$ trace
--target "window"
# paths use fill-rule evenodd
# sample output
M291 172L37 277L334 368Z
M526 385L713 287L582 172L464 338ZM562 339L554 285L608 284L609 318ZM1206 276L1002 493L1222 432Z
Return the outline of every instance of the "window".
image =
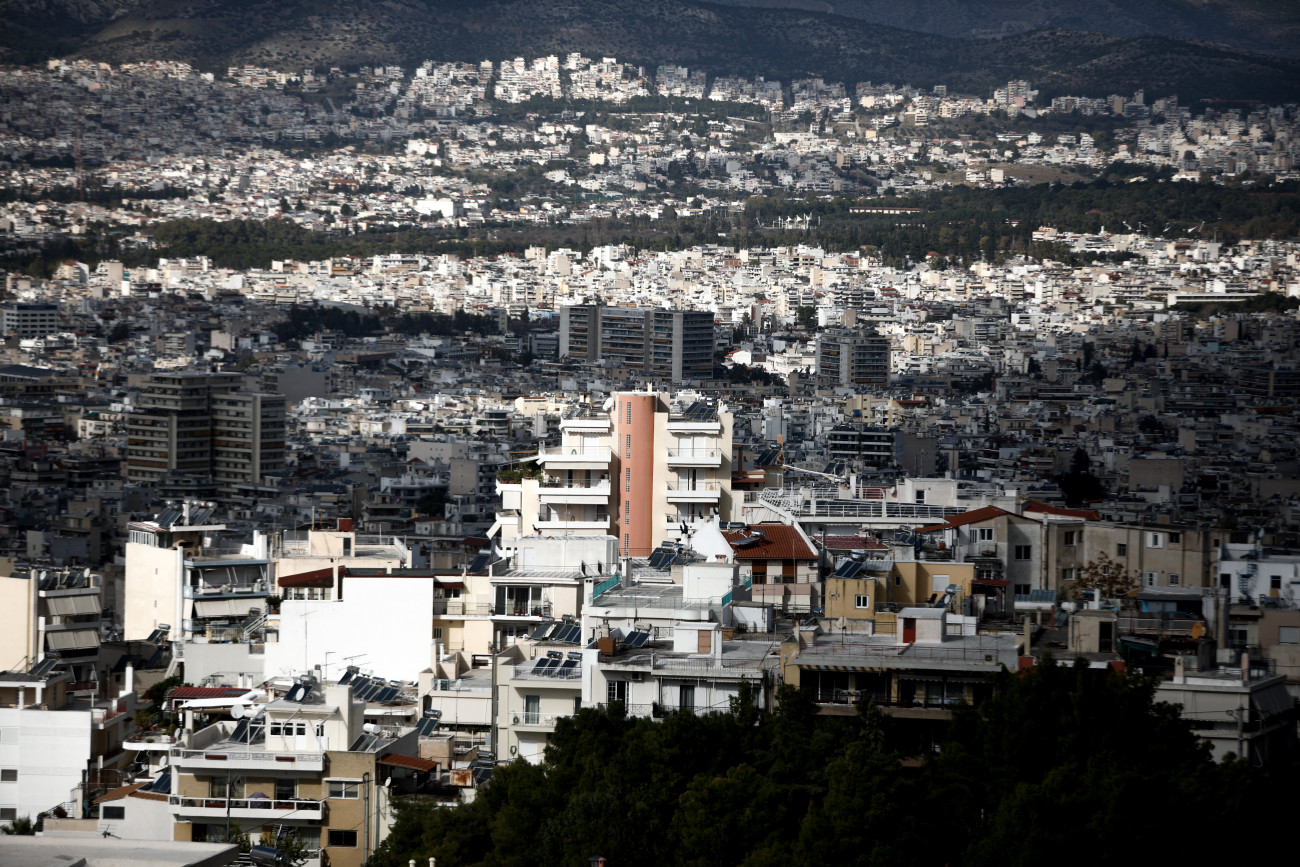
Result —
M1145 574L1146 587L1155 587L1158 579L1158 572L1148 571Z
M994 540L994 532L993 528L978 528L977 533L977 539L981 542L990 542Z
M1281 590L1282 576L1280 575L1271 575L1269 580L1270 582L1269 586L1270 590L1277 591Z
M17 782L17 768L5 768L0 770L0 782L7 783Z
M607 701L611 703L617 701L626 702L627 694L627 682L620 680L611 680L607 682Z
M1168 534L1168 542L1172 545L1176 545L1181 543L1181 533L1172 533L1172 532Z
M1074 580L1074 569L1070 567L1065 567L1061 569L1061 581L1065 582Z
M535 725L539 724L541 720L540 707L540 695L524 695L524 717L523 721L525 725Z
M437 641L443 641L443 627L433 627L432 632L432 640Z
M1231 585L1231 573L1220 573L1220 587L1223 589L1229 589Z
M1147 533L1147 548L1159 549L1164 547L1164 535L1160 533Z
M1118 557L1127 557L1128 553L1128 547L1126 543L1117 543L1116 548L1116 553Z
M1026 561L1032 558L1032 545L1016 545L1014 548L1014 559L1020 561Z
M357 799L359 796L359 789L360 783L356 781L330 780L328 783L328 798L333 799Z
M1167 580L1168 586L1175 587L1180 585L1181 581L1181 577L1179 573L1169 573Z
M924 504L926 501L926 490L917 490L914 494L914 502L918 504Z
M17 809L14 807L0 807L0 821L9 821L17 819Z
M327 847L348 847L355 848L357 845L357 831L353 830L341 830L329 829Z
M870 595L859 594L855 596L855 607L859 609L870 609Z
M627 468L625 472L625 492L630 492L631 473L631 469Z
M289 778L275 779L275 800L291 800L297 797L297 791L296 780Z
M630 551L630 534L625 534L623 539L624 547L624 552L625 556L628 556Z
M1278 630L1278 643L1293 645L1300 644L1300 626L1280 626Z
M1031 590L1031 584L1015 584L1015 595L1022 595L1026 596L1030 594Z
M125 820L125 810L124 806L103 806L101 809L101 820Z
M1065 531L1063 535L1063 542L1064 546L1071 547L1077 546L1079 541L1080 533L1081 532L1072 530L1070 531Z
M581 709L582 703L581 696L575 696L573 700L573 714L575 715L579 713Z
M626 408L626 423L631 425L632 421L632 405L631 401L628 401L625 406Z
M894 581L894 585L897 587L901 586L902 582L901 575L895 575Z
M630 521L630 500L625 500L624 511L624 521L626 522Z
M694 685L681 685L680 690L679 707L684 710L693 710L695 706L695 689Z
M630 459L631 455L632 436L628 434L625 439L625 458Z

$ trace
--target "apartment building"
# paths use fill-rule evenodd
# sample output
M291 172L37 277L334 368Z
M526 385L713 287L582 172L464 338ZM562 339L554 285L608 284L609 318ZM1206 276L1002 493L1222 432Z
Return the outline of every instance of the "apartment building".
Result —
M536 458L537 475L498 485L503 507L489 533L504 551L512 550L517 539L528 534L571 535L612 534L618 541L619 557L644 557L666 540L680 539L689 526L709 517L731 520L732 416L724 407L712 401L697 401L683 408L669 403L661 393L626 393L613 394L600 410L578 405L561 422L561 444L541 447Z
M888 384L891 370L891 346L889 338L870 331L844 328L832 328L821 333L816 340L816 362L815 373L818 378L835 386L854 387Z
M274 846L278 836L296 836L312 858L335 867L360 867L388 832L392 795L437 777L437 764L417 756L418 732L366 723L367 702L351 683L322 685L302 678L283 695L260 706L234 699L221 708L206 708L217 719L210 725L186 734L169 752L171 785L168 801L177 840L212 841L227 839L227 827L247 833L255 844ZM225 714L235 708L235 720Z
M101 637L108 624L104 622L100 575L91 574L90 570L33 566L7 570L8 574L0 573L0 610L6 612L5 629L0 631L0 659L32 667L47 659L57 659L59 667L71 674L74 683L88 683L99 679Z
M264 621L265 601L272 587L266 537L255 532L249 542L224 540L225 524L211 522L213 510L210 504L186 502L166 509L149 521L130 521L125 549L125 639L145 639L161 630L175 641L199 637L224 641L238 641Z
M0 308L0 323L5 337L34 338L42 337L60 332L59 310L56 304L16 303Z
M152 374L146 383L138 409L127 417L127 452L124 471L128 481L158 485L172 475L215 480L222 493L233 493L238 486L260 484L265 476L284 470L285 398L281 395L252 394L244 391L244 378L239 374L184 372Z
M698 380L712 378L714 342L713 314L708 312L591 305L577 305L560 308L559 357L595 363L608 361L628 370L678 383L689 379Z

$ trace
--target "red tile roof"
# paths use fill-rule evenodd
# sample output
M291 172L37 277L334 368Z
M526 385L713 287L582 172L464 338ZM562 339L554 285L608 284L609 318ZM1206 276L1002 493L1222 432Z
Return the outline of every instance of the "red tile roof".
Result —
M168 693L166 697L167 701L178 700L204 699L219 698L233 698L247 694L250 690L246 688L222 687L203 687L181 686L175 688Z
M942 523L918 528L915 532L922 533L935 532L989 520L1000 516L1014 514L993 506L986 506L971 511L951 516Z
M1071 509L1049 505L1035 500L1030 500L1024 508L1024 512L1031 512L1068 517L1074 517L1086 520L1100 521L1102 517L1098 511L1094 510Z
M323 568L314 570L282 576L277 579L278 586L287 588L306 587L323 587L328 588L334 586L333 568Z
M149 784L152 781L147 780L140 782L120 787L109 791L94 800L94 803L99 803L121 799L141 788Z
M822 540L818 539L819 542L824 541L824 545L827 550L840 551L871 550L889 550L889 546L885 545L878 538L867 536L853 535L851 536L827 536Z
M817 554L793 526L776 523L765 523L751 526L749 531L724 531L723 535L732 546L737 560L812 560L817 558ZM755 530L762 531L765 535L760 541L741 547L735 545L736 541L752 535Z
M398 754L389 754L379 759L377 764L399 767L428 772L434 770L438 767L437 763L426 759Z

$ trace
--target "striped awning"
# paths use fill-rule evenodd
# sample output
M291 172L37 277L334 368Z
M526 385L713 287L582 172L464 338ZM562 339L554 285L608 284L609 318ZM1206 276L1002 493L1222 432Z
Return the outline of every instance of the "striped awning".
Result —
M195 601L195 617L202 618L222 617L233 618L246 618L253 609L260 610L261 606L257 599L241 598L236 599L225 598L221 599L201 599Z

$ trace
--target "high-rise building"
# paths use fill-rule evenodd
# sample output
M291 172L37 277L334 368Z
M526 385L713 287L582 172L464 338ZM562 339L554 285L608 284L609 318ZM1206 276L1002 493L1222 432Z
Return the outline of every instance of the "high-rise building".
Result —
M561 308L559 356L593 363L609 361L647 376L678 382L711 378L713 370L713 316L710 312L627 307L605 307L597 305L579 305Z
M818 378L838 386L888 385L891 366L891 347L889 338L870 331L858 331L845 328L834 328L822 333L817 340L816 363L816 374Z
M151 375L137 409L127 420L128 444L125 471L127 480L160 485L171 475L214 479L222 492L232 492L237 486L261 483L265 475L278 472L284 468L285 397L243 391L244 377L231 373L180 372Z
M43 337L60 331L59 312L58 306L54 304L16 303L4 307L0 312L0 323L4 336L14 336L22 338Z
M604 410L578 408L561 422L561 445L542 448L537 458L541 476L499 485L503 508L492 531L503 550L512 551L518 538L531 535L615 535L620 556L644 557L664 541L679 540L685 527L707 518L731 519L732 415L716 403L700 401L683 408L669 405L664 394L639 392L613 394Z

